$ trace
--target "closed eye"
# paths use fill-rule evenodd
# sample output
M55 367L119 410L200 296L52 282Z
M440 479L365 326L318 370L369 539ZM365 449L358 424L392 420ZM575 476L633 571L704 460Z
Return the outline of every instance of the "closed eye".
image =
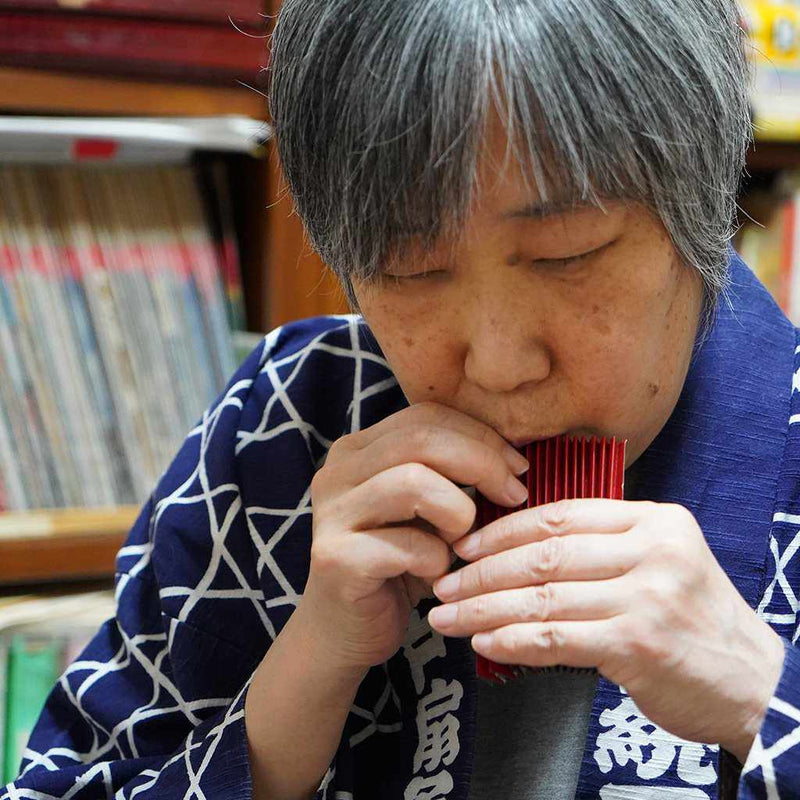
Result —
M572 264L581 262L601 252L614 243L616 240L613 241L593 250L583 253L558 259L533 259L529 263L547 268L566 268ZM397 275L389 273L382 273L385 277L391 279L396 282L407 281L415 281L429 278L433 276L450 274L447 270L432 270L419 273L403 275Z

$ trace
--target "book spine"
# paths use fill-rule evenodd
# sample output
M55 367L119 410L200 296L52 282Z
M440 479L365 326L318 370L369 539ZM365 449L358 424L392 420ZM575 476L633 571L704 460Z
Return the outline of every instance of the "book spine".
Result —
M179 227L191 272L196 284L204 318L207 346L211 355L216 390L221 389L228 377L236 368L231 334L226 315L224 292L221 276L221 268L208 230L199 189L194 172L191 167L176 167L165 173L169 188L182 215Z
M16 343L24 370L25 392L25 408L35 449L35 461L42 474L38 483L42 504L58 506L66 503L74 490L74 483L65 469L57 466L70 464L60 418L58 399L48 375L47 349L42 334L44 330L36 297L35 277L31 276L31 265L26 258L29 250L23 212L19 205L19 195L12 182L9 170L0 168L0 207L8 237L11 269L8 275L16 314Z
M5 424L7 441L0 446L0 469L4 484L4 493L2 504L4 510L27 508L30 501L30 490L25 484L25 477L33 467L34 463L25 426L22 402L24 395L23 383L14 342L14 328L16 317L6 276L8 266L6 249L0 232L0 374L5 377L0 383L0 402L2 417L0 424Z
M241 27L245 25L253 29L263 28L262 4L256 0L226 0L222 3L217 0L83 0L80 4L70 5L61 0L0 0L0 8L18 11L42 11L89 14L108 14L140 16L178 20L197 21L221 24L229 24L229 17Z
M199 166L199 176L202 182L203 193L209 226L216 250L226 297L226 309L230 330L246 330L247 326L242 281L240 257L235 228L232 197L225 163L220 158L212 161L202 160Z
M58 676L60 649L58 642L49 637L42 637L17 632L10 640L7 681L6 740L4 775L4 783L11 782L18 775L25 747L46 699Z
M91 360L90 341L81 337L80 310L76 278L62 261L57 239L58 228L48 216L48 195L40 178L47 168L17 168L18 182L24 193L30 218L30 235L33 244L41 254L43 269L42 291L52 320L48 342L55 367L54 380L58 380L59 390L69 411L64 420L68 440L83 477L76 503L82 506L107 506L115 502L99 419L101 412L94 401L95 395L85 368Z
M114 295L111 273L108 264L110 244L108 231L99 212L92 170L69 168L59 172L62 205L76 209L76 222L71 231L76 254L80 263L94 328L108 374L119 433L125 459L125 470L130 477L136 502L145 497L150 485L149 477L153 471L152 461L142 408L134 375L134 368L124 332L124 326Z
M266 49L263 38L245 34L233 28L209 25L110 17L104 18L48 14L29 14L0 11L0 58L4 63L43 66L58 63L61 67L74 66L97 72L112 69L137 71L146 74L160 74L171 67L187 74L255 77L266 64Z

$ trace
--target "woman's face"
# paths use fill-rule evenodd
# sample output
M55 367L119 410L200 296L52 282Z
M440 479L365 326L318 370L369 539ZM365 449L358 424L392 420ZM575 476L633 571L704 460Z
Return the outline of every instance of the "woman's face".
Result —
M385 267L389 277L377 284L353 283L362 312L410 404L433 400L482 420L515 445L560 434L610 436L629 439L626 466L630 466L657 436L675 407L687 373L702 307L703 286L696 272L681 263L661 223L642 208L619 202L607 203L607 213L591 208L533 215L538 199L526 193L520 174L511 166L502 174L486 175L490 161L481 161L483 189L459 241L442 241L430 252L412 252Z

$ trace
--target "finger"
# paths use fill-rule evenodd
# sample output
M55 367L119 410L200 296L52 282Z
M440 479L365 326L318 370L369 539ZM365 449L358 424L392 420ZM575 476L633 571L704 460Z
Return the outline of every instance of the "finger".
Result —
M473 486L496 503L510 507L518 507L527 495L525 486L513 473L503 455L496 448L445 426L421 425L407 425L389 432L362 449L355 451L337 466L345 472L349 485L358 485L379 472L407 463L422 463L460 485ZM521 494L513 496L509 493L513 485Z
M641 562L645 555L643 542L639 537L620 535L586 534L551 538L485 557L441 578L433 587L437 597L448 602L497 591L553 582L606 580L624 575Z
M326 553L318 548L315 552L315 563L319 569L329 569L334 563L339 569L343 564L360 579L378 586L387 580L407 573L430 582L445 572L450 566L450 554L447 545L437 536L411 526L354 532L345 538L349 550L345 557L342 553Z
M487 525L454 544L454 551L464 560L473 560L516 547L526 543L576 533L625 533L641 521L651 503L594 498L564 500L510 513Z
M499 628L485 634L476 634L471 641L473 650L499 664L518 664L536 667L561 665L586 668L596 667L602 674L604 665L614 651L617 632L614 618L602 620L517 623Z
M474 521L476 508L473 500L449 480L431 468L419 463L406 463L381 472L363 483L353 488L337 501L343 507L342 522L353 530L365 530L396 522L406 522L417 517L431 524L448 544L459 538L470 529Z
M517 474L527 462L523 455L489 425L465 413L439 403L431 402L422 402L414 405L388 416L372 426L347 436L348 443L357 449L363 450L390 434L399 433L401 437L406 436L414 429L439 428L470 439L491 449L503 458L509 468Z
M622 577L614 580L553 583L495 592L436 607L429 612L428 619L434 628L446 635L456 637L471 636L476 633L522 622L545 622L563 620L593 620L609 618L625 612L631 600L630 582Z

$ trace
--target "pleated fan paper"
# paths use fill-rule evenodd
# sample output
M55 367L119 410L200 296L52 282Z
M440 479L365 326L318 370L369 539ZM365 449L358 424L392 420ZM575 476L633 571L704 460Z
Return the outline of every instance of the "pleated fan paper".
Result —
M519 449L531 466L526 474L528 494L527 501L514 509L497 505L476 491L477 523L479 528L511 513L564 499L604 498L611 499L623 499L625 454L627 441L595 437L577 438L563 435L531 443ZM542 667L498 664L476 652L477 676L493 684L501 684L528 674L543 674L557 672L598 674L595 668L580 668L561 665Z

